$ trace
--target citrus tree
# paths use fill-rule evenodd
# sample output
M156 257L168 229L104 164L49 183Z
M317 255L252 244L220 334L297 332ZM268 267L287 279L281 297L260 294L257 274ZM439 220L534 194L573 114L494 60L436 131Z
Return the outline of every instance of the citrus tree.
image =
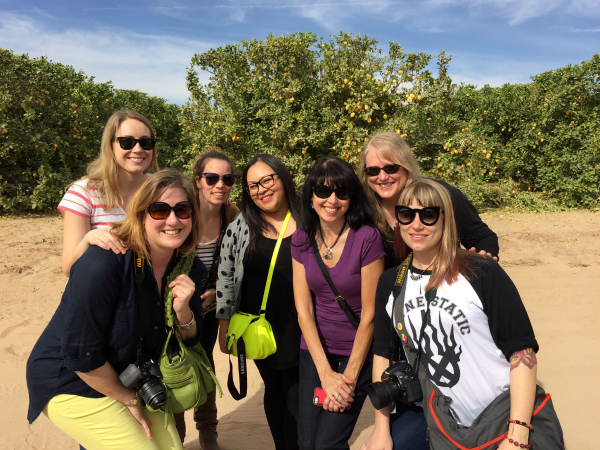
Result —
M194 56L186 78L191 100L182 109L181 118L182 130L188 144L184 150L190 159L210 145L215 145L232 155L241 168L253 155L264 152L276 155L285 162L299 186L316 158L326 154L336 154L356 166L364 143L377 131L393 129L406 137L418 131L425 141L438 132L438 124L434 128L424 119L428 111L446 111L449 95L443 91L450 89L451 81L446 75L448 60L442 52L438 58L438 77L434 78L427 68L433 58L427 54L405 53L399 44L390 41L387 54L379 48L375 39L341 32L327 41L310 32L279 36L270 35L263 41L254 40L221 47ZM205 85L199 83L198 70L210 72L210 82ZM426 158L430 145L416 146Z

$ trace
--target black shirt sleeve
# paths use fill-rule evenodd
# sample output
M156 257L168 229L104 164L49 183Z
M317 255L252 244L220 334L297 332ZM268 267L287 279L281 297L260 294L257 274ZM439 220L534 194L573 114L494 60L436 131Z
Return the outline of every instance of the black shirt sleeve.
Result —
M440 180L432 179L447 189L450 195L453 207L459 237L459 241L467 250L475 246L477 251L484 250L494 256L498 256L499 252L499 247L497 235L482 221L475 207L460 190Z
M393 290L397 267L394 267L387 270L382 274L378 282L376 293L374 323L374 333L373 354L389 359L397 360L397 355L394 355L394 348L398 349L400 341L397 333L393 332L390 315L388 315L386 307L388 303Z
M195 284L195 291L190 300L189 305L197 324L197 332L196 337L183 341L187 347L192 347L200 341L204 328L204 323L202 313L202 301L200 297L204 292L202 288L203 280L207 277L208 273L206 268L199 258L195 258L191 269L188 275Z
M526 310L515 285L498 263L489 258L478 258L479 266L477 277L469 281L477 293L483 304L484 310L488 318L489 327L493 339L508 361L513 353L530 347L536 352L540 349L535 337L534 332Z
M107 333L114 321L119 319L115 314L116 305L120 299L119 294L122 284L123 262L126 258L120 258L112 252L104 250L96 246L91 246L73 266L67 288L70 292L63 297L64 307L64 333L62 339L61 346L65 367L71 371L88 372L102 366L107 360L106 350L108 346Z

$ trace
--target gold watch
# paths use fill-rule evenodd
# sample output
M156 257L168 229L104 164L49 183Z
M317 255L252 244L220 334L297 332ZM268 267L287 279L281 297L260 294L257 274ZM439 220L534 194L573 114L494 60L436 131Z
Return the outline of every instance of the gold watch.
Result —
M136 390L135 392L135 396L132 398L126 406L129 407L133 407L137 406L139 399L139 391Z

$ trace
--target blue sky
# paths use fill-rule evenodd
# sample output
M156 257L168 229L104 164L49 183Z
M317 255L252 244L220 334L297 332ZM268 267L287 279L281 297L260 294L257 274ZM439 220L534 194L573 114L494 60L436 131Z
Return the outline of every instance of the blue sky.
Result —
M529 82L531 75L587 60L600 51L600 0L412 0L408 1L224 0L211 2L182 0L113 1L59 0L48 1L0 0L0 47L35 57L45 55L52 61L70 65L101 82L112 81L115 88L134 89L164 98L173 103L184 104L188 97L185 81L186 71L193 55L224 44L233 44L245 39L262 39L271 33L278 35L310 30L326 38L340 30L376 38L385 51L389 40L401 43L406 53L423 52L435 55L442 50L452 55L450 74L455 81L479 85Z

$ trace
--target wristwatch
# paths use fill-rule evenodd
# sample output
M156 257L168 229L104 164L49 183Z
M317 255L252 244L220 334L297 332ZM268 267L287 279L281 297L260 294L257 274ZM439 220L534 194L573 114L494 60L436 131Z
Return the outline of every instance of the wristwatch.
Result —
M125 405L128 407L133 407L137 405L138 404L139 396L139 391L136 390L135 392L135 396L130 400L128 404Z

